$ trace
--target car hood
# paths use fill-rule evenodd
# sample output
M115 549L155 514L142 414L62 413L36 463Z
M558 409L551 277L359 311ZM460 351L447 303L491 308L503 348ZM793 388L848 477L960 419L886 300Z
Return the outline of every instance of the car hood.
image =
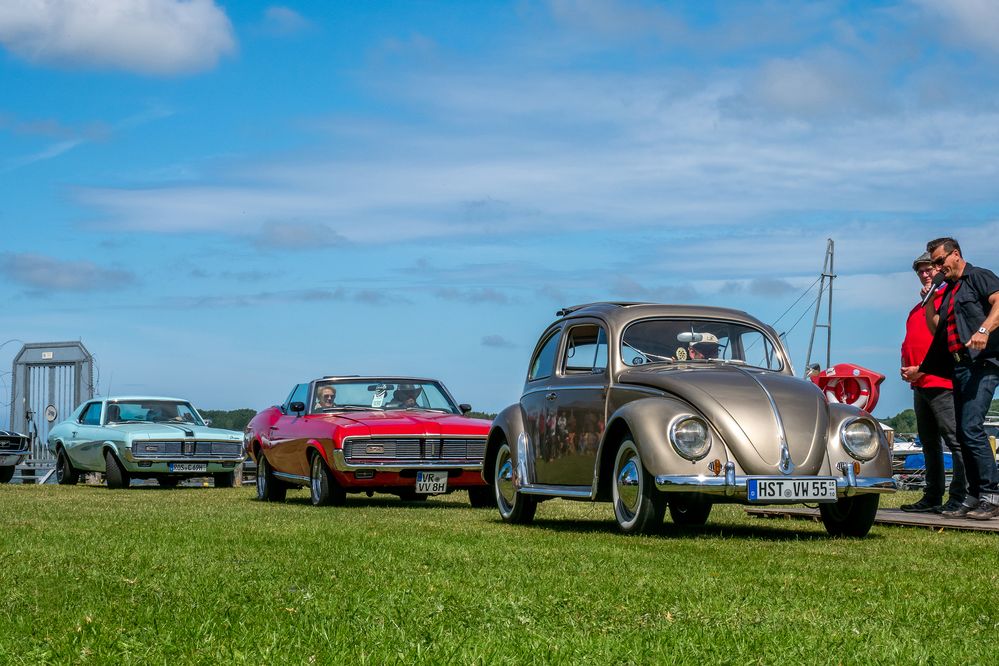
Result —
M188 439L202 439L220 441L242 441L242 434L238 432L224 429L189 424L145 423L123 423L104 426L107 428L120 433L131 440Z
M319 417L345 429L348 435L411 435L434 436L451 435L484 436L488 434L491 422L485 420L438 412L418 410L392 410L388 411L371 410L333 413Z
M735 365L708 365L627 370L619 377L622 383L638 384L661 389L685 401L704 415L719 433L738 464L747 473L772 474L781 459L781 424L796 474L817 474L824 457L829 418L826 400L822 393L812 382L782 374Z

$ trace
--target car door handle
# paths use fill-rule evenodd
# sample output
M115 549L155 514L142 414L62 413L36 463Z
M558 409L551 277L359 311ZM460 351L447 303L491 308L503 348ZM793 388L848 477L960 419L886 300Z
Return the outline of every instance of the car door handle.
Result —
M554 391L546 395L546 400L552 401L556 399L557 395Z
M77 435L77 431L72 431L71 435L75 437Z

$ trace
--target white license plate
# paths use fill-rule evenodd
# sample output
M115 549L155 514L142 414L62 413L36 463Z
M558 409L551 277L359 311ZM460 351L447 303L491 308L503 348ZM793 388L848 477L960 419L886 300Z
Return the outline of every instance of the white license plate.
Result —
M416 487L416 493L421 494L441 494L447 492L447 486L448 476L447 472L432 472L420 471L417 474Z
M751 479L747 480L748 501L753 502L833 502L837 499L835 478L777 479Z
M171 472L207 472L207 463L170 463L169 468Z

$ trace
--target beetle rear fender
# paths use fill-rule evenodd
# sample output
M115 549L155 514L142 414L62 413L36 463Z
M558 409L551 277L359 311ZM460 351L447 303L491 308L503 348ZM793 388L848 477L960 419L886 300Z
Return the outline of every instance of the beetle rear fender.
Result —
M496 455L502 443L506 442L510 447L512 456L516 459L516 441L520 434L525 431L523 417L519 403L509 406L503 410L495 417L488 436L481 474L483 479L486 483L491 484Z
M687 403L671 397L650 397L629 402L618 409L610 417L601 442L597 457L597 499L609 497L613 461L619 445L626 435L630 434L639 450L644 464L651 474L694 474L707 471L705 460L719 458L724 462L728 460L724 445L712 427L713 444L704 460L692 462L681 457L669 442L668 427L673 418L682 414L701 415Z

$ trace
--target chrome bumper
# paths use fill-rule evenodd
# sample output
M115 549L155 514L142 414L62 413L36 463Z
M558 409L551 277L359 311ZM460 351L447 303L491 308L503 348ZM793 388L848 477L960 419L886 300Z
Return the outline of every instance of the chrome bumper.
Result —
M384 472L401 472L407 470L448 470L459 469L465 471L482 471L482 462L475 463L462 460L449 462L445 460L426 461L421 459L410 461L397 460L364 462L363 464L353 463L347 463L342 450L337 449L333 451L330 457L334 469L341 472L351 472L359 470L367 470L371 469Z
M30 452L29 450L19 450L17 451L4 451L0 452L0 466L14 466L19 464L26 459Z
M209 454L193 455L159 454L142 455L138 456L134 455L129 448L124 455L125 461L135 463L240 463L246 460L246 454L236 455L213 455Z
M734 463L730 462L725 465L724 475L718 476L696 475L656 475L655 480L656 488L666 492L695 492L722 496L748 501L748 479L806 480L813 478L829 478L836 475L808 476L754 475L736 475ZM893 477L855 477L852 465L842 463L837 467L841 475L835 477L838 497L848 497L860 494L877 493L889 493L897 490L897 485ZM792 503L802 503L800 500Z

